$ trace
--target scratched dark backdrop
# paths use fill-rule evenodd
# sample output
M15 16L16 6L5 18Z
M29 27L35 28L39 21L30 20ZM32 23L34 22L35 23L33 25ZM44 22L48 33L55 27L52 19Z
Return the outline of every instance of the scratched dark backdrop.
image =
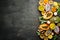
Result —
M40 40L39 37L37 36L36 31L39 24L38 20L39 12L38 13L37 6L38 6L38 0L0 0L0 40ZM59 38L57 40L59 40ZM58 0L57 0L58 1ZM60 1L60 0L59 1Z

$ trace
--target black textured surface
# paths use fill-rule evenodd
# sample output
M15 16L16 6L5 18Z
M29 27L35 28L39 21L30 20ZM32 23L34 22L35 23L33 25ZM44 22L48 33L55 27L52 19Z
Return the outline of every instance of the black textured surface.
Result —
M40 40L37 35L36 32L38 25L39 24L38 21L39 11L38 13L37 8L38 0L1 0L0 3L0 40Z
M0 13L0 24L1 22L0 30L0 40L38 40L39 39L37 35L36 36L36 32L38 25L38 21L37 23L38 18L36 17L38 17L37 4L38 0L1 0L0 3L1 6L0 7L1 12Z

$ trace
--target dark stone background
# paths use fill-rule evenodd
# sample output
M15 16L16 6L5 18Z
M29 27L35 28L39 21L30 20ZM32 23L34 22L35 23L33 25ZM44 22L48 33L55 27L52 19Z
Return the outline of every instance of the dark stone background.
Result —
M38 37L36 33L36 31L39 24L39 22L38 22L39 13L37 9L37 6L38 6L38 0L0 0L0 40L41 40ZM58 1L58 0L57 0ZM60 0L59 1L60 1Z

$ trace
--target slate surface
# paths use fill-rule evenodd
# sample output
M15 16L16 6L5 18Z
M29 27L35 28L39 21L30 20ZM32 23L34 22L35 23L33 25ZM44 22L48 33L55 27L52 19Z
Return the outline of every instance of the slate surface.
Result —
M2 0L0 1L0 40L41 40L38 37L36 33L36 31L39 24L39 22L38 22L39 13L37 9L37 6L38 6L38 0ZM57 0L58 1L58 0ZM60 1L60 0L59 1Z

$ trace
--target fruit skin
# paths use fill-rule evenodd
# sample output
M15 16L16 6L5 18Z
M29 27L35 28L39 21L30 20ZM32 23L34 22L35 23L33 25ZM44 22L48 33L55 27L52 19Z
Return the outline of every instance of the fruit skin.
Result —
M58 16L54 17L53 16L50 20L51 22L58 23L60 22L60 17Z
M47 30L44 34L46 35L44 36L48 36L53 33L52 32L51 30Z
M55 33L58 34L59 34L59 27L57 25L54 30Z
M46 14L46 11L42 11L41 14L44 15Z
M50 4L46 4L45 8L46 12L49 11L50 11Z
M53 4L53 0L49 0L49 4Z
M50 19L53 15L53 13L51 12L47 12L46 15L41 16L45 19ZM50 14L49 16L47 15Z
M56 7L52 7L51 11L52 9L52 12L56 12L57 8Z
M56 26L55 23L60 23L60 17L57 17L57 13L55 13L56 12L60 13L60 10L57 2L54 2L50 0L44 0L44 1L39 3L40 4L40 7L38 7L38 9L39 11L43 12L42 14L44 19L43 20L40 20L41 24L39 27L40 30L39 30L42 33L42 35L40 35L40 37L41 39L48 40L48 38L51 39L53 38L53 36L55 34L51 33L50 35L47 36L47 35L45 35L46 33L45 32L49 30L51 30L51 31L56 29ZM47 16L47 12L49 12L49 10L45 10L45 7L44 7L49 1L51 1L51 5L52 5L51 7L53 8L51 9L53 13L52 14L54 13L54 16L53 15L52 16L51 15L50 16L49 15ZM51 17L53 22L50 23L50 22L47 22L47 19L50 21ZM58 34L58 31L56 30L56 32L54 32ZM47 27L44 25L43 24L46 24L47 25ZM43 11L46 11L46 12L43 12ZM45 32L42 32L42 31L45 31ZM57 11L58 8L59 10ZM54 7L52 7L54 5ZM48 29L48 27L50 28ZM56 16L54 17L54 16ZM45 20L46 19L46 21ZM54 4L53 3L54 3ZM53 5L52 4L53 4ZM48 8L48 7L47 7ZM53 17L53 18L52 18ZM47 24L46 24L47 23ZM43 26L42 26L43 25ZM44 26L44 27L43 26ZM58 28L57 28L58 29ZM48 30L47 30L48 29ZM45 33L45 34L44 33Z
M57 2L54 2L53 4L58 10L59 7Z
M40 0L39 3L39 5L44 5L44 4L43 0Z
M44 3L47 4L48 2L48 0L44 0Z
M60 23L59 23L56 25L60 27Z
M49 35L48 38L51 39L54 37L51 35Z
M44 37L44 34L40 34L40 38L43 39L44 39L45 35Z
M48 37L44 37L44 40L48 40Z
M40 11L44 11L44 6L42 5L38 7L39 12Z
M54 30L56 25L53 23L51 23L49 27L50 27L51 30Z
M49 28L47 24L41 24L40 26L39 24L39 29L46 30L50 29ZM45 27L45 28L44 29L44 27Z
M59 23L60 21L60 17L57 16L55 22L55 23Z
M58 3L56 2L53 3L54 6L58 6Z
M54 6L58 9L59 8L59 4L57 2L53 2L53 6Z

